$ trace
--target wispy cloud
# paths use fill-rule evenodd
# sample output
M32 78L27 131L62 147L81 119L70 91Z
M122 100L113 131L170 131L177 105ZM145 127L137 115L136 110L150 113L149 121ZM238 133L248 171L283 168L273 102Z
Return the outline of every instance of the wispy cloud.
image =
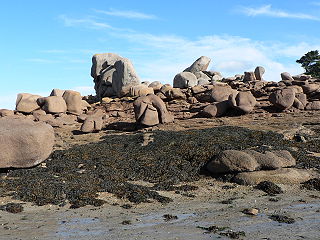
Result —
M300 19L311 20L320 21L320 18L316 16L308 14L288 12L283 10L277 9L272 8L272 5L262 5L264 6L253 8L255 7L241 7L238 10L248 16L253 16L251 17L260 16L266 16L278 18L287 18Z
M99 22L89 17L85 18L71 18L65 15L60 15L58 18L63 21L64 25L68 27L73 27L80 26L95 29L114 29L113 27L108 24L103 22Z
M57 63L60 61L48 59L42 58L29 58L24 60L28 61L26 62L41 63L47 64L50 63Z
M320 2L311 2L310 4L312 5L319 6L320 6Z
M95 12L104 14L106 15L120 17L132 19L153 19L157 19L157 16L140 12L128 10L119 10L111 8L110 9L106 11L104 10L94 10Z
M73 90L80 92L82 96L93 95L95 95L95 91L93 86L76 86L78 87L73 87Z
M171 83L175 74L181 71L190 65L197 58L203 55L210 57L212 60L210 67L211 70L220 71L225 76L232 76L236 74L240 74L246 71L253 71L256 66L263 66L266 70L265 79L272 81L279 81L281 72L289 71L292 74L298 74L304 71L295 61L308 51L320 48L320 44L316 45L301 43L294 45L255 41L251 39L228 35L223 35L203 36L196 39L189 39L174 35L166 36L139 33L133 34L129 33L119 35L119 37L124 38L133 46L142 53L140 56L138 50L130 56L138 72L141 76L143 80L147 79L150 81L158 80L165 83Z

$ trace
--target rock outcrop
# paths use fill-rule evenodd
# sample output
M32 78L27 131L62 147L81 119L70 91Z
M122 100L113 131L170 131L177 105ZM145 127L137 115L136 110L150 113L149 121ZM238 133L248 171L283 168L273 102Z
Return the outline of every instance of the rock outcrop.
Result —
M132 64L129 60L118 55L113 53L105 53L101 54L95 54L92 59L91 75L94 79L96 95L99 100L105 97L116 96L120 97L126 95L129 91L130 87L140 84L140 80Z

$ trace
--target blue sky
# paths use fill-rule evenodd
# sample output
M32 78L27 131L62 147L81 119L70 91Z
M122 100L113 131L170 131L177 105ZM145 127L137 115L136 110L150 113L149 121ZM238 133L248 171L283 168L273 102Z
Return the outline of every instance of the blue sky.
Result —
M98 0L85 1L55 0L39 1L33 0L7 1L1 0L0 17L0 49L1 53L0 64L0 108L14 108L16 93L27 92L47 96L53 88L78 90L83 94L93 93L93 82L90 76L91 58L94 53L113 52L131 59L141 79L150 81L157 80L170 84L175 74L181 71L203 54L213 59L209 69L222 72L225 77L252 70L258 65L266 67L265 80L279 81L281 71L287 71L293 74L301 73L302 69L294 61L310 50L320 49L320 0L303 1L299 0L266 1L258 0L227 0L223 1L209 0L196 1L186 0L166 1L124 0L120 1Z

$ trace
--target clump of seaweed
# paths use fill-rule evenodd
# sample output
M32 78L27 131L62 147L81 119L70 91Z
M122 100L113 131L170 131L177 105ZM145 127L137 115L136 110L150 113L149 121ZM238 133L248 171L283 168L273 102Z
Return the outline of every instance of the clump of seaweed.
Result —
M62 206L69 202L73 208L89 205L99 206L105 203L97 197L99 192L109 192L120 198L127 199L133 203L149 202L153 200L166 203L172 200L159 194L157 190L182 191L191 191L197 188L187 185L177 187L172 185L198 180L201 176L202 170L208 161L221 151L229 149L241 150L249 148L264 152L266 146L270 146L274 149L283 149L290 150L293 144L298 144L283 139L282 135L271 132L256 131L238 127L225 126L208 129L176 132L172 131L152 131L154 140L146 146L141 146L142 133L136 133L128 135L107 135L105 139L100 142L77 146L64 151L55 151L46 162L46 168L40 165L30 169L18 169L8 171L5 178L0 178L0 192L2 196L11 196L16 199L34 203L38 205L53 204ZM156 184L153 188L130 183L137 180L141 180ZM307 155L301 154L297 157L297 161L305 161Z

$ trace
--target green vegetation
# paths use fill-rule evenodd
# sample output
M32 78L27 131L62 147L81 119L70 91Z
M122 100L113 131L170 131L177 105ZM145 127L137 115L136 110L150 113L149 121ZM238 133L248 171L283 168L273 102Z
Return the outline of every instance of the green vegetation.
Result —
M313 51L310 51L303 56L298 60L296 62L301 64L301 65L305 70L306 71L305 73L314 77L320 78L320 57L318 49Z

